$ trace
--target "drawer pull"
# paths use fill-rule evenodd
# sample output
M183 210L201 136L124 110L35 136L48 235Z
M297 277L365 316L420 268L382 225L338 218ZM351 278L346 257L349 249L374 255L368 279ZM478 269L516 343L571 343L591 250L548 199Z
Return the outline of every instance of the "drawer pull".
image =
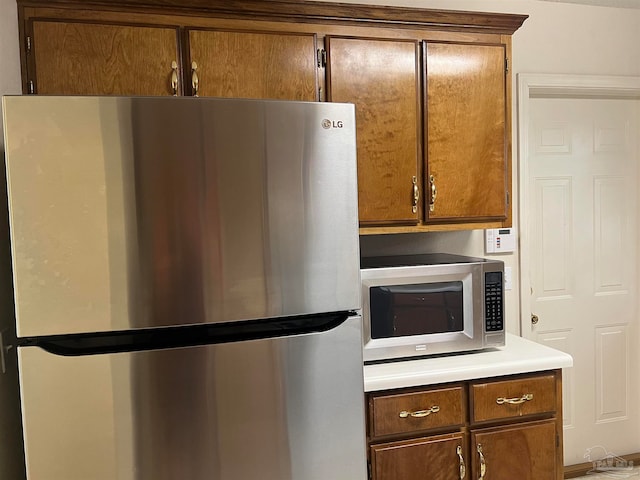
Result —
M456 452L459 457L459 479L462 480L465 478L466 473L466 469L463 456L462 453L462 448L461 446L457 446L457 448Z
M487 467L483 453L482 445L481 444L477 444L477 452L479 456L480 462L480 475L478 480L482 480L485 478L486 470Z
M440 410L440 406L435 405L425 410L420 410L412 412L406 411L401 411L398 416L401 418L413 417L414 418L422 418L427 416L432 413L436 413Z
M502 397L500 397L496 399L496 403L500 405L505 404L513 404L511 405L521 404L527 401L531 401L533 398L533 394L529 393L528 393L521 396L523 397L517 398L509 398L509 399Z

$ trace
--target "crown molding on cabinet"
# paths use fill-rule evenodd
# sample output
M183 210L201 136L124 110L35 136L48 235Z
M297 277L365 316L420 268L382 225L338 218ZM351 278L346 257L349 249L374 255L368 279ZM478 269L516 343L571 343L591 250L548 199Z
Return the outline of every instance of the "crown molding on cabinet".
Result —
M238 0L225 1L221 0L125 0L119 1L91 0L87 1L75 0L44 1L18 0L18 5L23 7L44 8L54 6L58 8L124 10L170 13L204 16L212 15L230 18L245 18L249 16L255 16L265 20L301 22L301 23L348 24L363 26L402 28L428 28L434 30L440 30L511 35L524 23L528 15L422 9L418 8L325 2L282 0L267 1L261 0L242 1Z

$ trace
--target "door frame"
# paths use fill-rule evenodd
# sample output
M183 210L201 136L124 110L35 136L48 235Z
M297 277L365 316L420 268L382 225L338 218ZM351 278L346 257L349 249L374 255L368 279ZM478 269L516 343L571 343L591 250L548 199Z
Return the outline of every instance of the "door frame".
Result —
M530 220L528 158L529 145L530 101L534 97L571 98L597 98L640 99L640 77L629 76L580 75L572 74L517 74L518 150L517 167L519 215L518 222L520 229L519 235L520 303L520 336L532 339L533 333L530 327L531 318L530 243Z

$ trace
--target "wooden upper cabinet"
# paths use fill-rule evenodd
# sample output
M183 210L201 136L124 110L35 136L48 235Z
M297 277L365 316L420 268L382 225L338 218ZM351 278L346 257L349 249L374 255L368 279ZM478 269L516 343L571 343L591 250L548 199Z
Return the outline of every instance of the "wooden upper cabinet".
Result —
M427 221L441 220L505 220L507 216L506 195L510 184L507 151L506 102L506 64L505 47L501 45L489 45L426 43L426 78L427 172L425 176ZM432 188L436 195L432 199Z
M355 103L357 128L359 217L361 234L369 234L507 227L511 225L510 191L511 187L511 77L504 66L511 51L511 35L521 26L527 15L438 10L315 1L276 0L264 1L187 0L180 2L145 0L17 0L23 92L66 95L184 95Z
M419 44L413 41L404 41L330 37L325 40L327 51L328 92L330 101L355 103L356 109L358 173L359 217L361 225L391 224L395 223L416 224L420 214L419 201L414 201L414 183L419 189L420 179L420 149L418 140L421 130L421 115L419 105Z
M318 100L318 90L316 56L316 34L263 33L205 30L190 30L188 34L190 60L187 67L191 70L192 88L191 93L196 93L195 79L197 75L197 95L205 96L314 101Z
M68 95L173 95L172 81L178 81L179 72L172 69L172 63L179 60L178 36L175 28L118 25L54 21L33 21L32 26L31 54L35 73L32 77L34 93Z

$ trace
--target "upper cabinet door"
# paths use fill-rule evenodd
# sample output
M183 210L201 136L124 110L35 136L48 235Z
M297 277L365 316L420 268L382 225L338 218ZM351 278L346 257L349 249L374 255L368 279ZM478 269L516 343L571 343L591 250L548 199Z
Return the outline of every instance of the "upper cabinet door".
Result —
M326 39L328 58L327 68L329 100L335 102L350 102L356 105L358 171L359 215L360 225L401 224L417 224L421 213L418 198L422 182L420 176L420 148L419 144L421 119L419 104L419 48L417 42L405 41L331 37Z
M208 30L189 30L189 50L190 60L187 66L191 71L192 94L204 96L314 101L318 100L318 90L316 56L316 34L260 33Z
M427 140L427 163L425 207L427 220L503 220L507 218L508 165L506 111L506 58L504 45L426 43L427 106L426 110Z
M65 95L171 95L180 91L178 67L179 51L177 30L173 28L150 27L71 22L34 21L32 25L33 39L32 52L35 83L33 93Z

